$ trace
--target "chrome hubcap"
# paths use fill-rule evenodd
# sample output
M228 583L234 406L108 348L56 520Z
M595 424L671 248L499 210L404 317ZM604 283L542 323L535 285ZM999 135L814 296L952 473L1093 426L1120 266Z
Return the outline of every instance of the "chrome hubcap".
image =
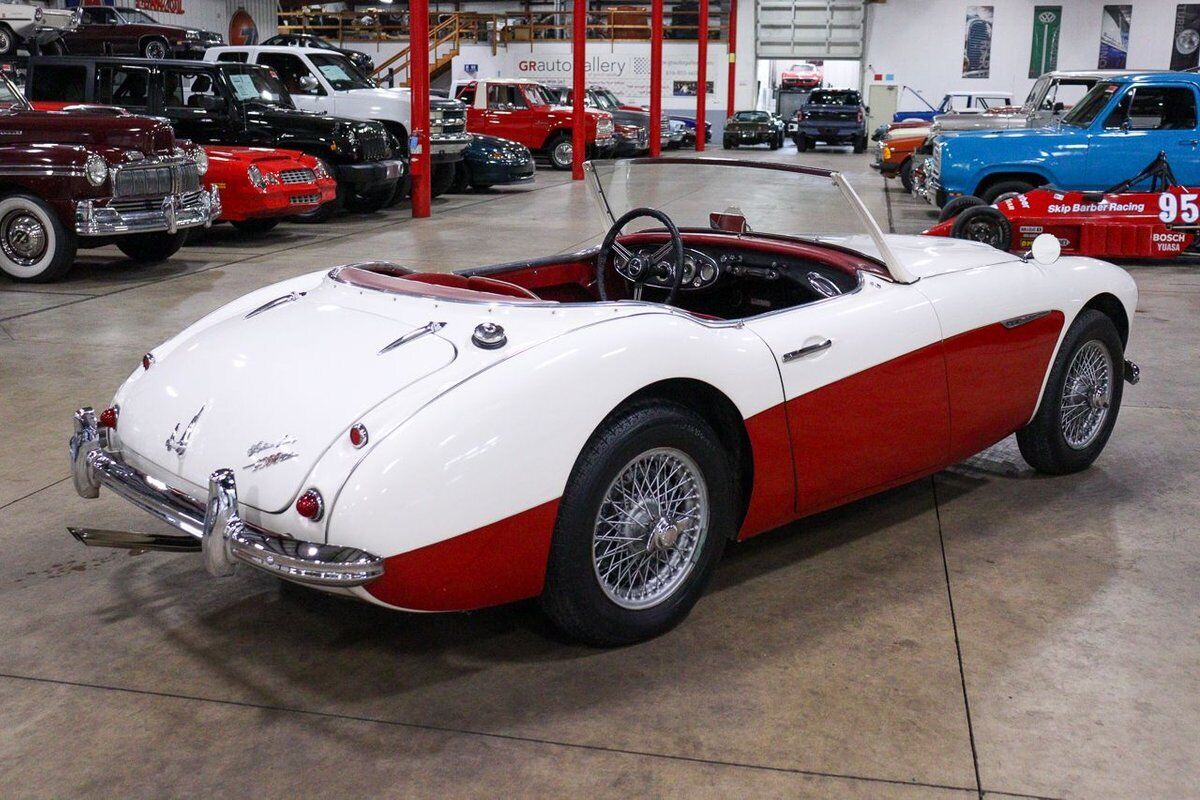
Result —
M1103 428L1112 401L1113 377L1112 359L1105 345L1097 340L1091 340L1083 345L1075 354L1068 369L1061 400L1061 429L1066 443L1075 450L1084 449L1092 443Z
M609 486L601 503L595 522L592 548L594 571L605 594L620 607L637 610L652 607L671 597L693 571L707 534L709 511L707 488L697 464L683 452L673 448L658 448L643 453L626 464Z
M33 266L45 255L48 239L46 228L37 217L23 210L18 210L7 215L0 223L0 248L9 260L23 266Z
M567 164L571 162L573 157L573 144L567 141L562 141L555 147L554 154L555 160L561 164Z

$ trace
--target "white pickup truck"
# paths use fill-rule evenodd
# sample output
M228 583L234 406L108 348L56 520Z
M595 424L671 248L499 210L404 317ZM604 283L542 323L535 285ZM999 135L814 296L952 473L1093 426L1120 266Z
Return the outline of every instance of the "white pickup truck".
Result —
M79 25L80 13L78 8L71 10L50 9L16 0L0 0L0 57L10 57L23 45L29 51L31 44L38 46L46 45L56 40L64 33L75 29Z
M320 47L260 46L212 47L205 52L204 60L259 64L274 69L298 108L315 111L324 111L337 116L368 121L380 121L401 142L407 153L411 128L411 91L407 88L382 88L364 74L343 54ZM456 164L462 160L471 140L466 130L466 109L460 102L433 97L430 101L430 150L432 166L432 194L436 196L449 189L453 181Z

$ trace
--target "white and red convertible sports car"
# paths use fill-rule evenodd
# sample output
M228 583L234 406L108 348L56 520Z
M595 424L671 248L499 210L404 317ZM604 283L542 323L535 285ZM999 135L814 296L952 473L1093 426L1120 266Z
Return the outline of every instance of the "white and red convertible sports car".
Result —
M202 552L209 571L223 576L242 563L283 578L402 610L465 610L536 597L559 627L597 645L631 642L658 634L685 617L704 589L725 544L931 473L1016 433L1022 455L1039 471L1059 474L1086 468L1100 455L1117 419L1124 379L1136 383L1137 367L1123 359L1137 297L1134 281L1122 269L1088 258L1058 258L1052 236L1025 259L973 241L884 234L839 173L770 163L661 158L589 165L590 180L611 227L598 249L454 273L420 273L383 262L345 265L267 287L219 309L147 354L104 411L79 410L70 447L76 487L87 498L105 486L178 530L148 534L72 528L84 544Z

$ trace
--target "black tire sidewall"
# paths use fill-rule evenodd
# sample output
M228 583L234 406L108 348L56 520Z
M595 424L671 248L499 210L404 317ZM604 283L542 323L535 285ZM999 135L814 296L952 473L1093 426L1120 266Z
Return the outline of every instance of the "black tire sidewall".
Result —
M637 405L608 419L585 446L574 467L560 505L547 572L543 606L567 633L595 645L613 645L642 640L663 633L684 618L701 595L734 527L731 468L714 432L698 415L681 406L660 402ZM640 454L658 447L671 447L686 453L698 465L706 485L709 503L709 527L694 570L669 598L653 608L632 611L615 604L605 593L595 573L592 550L595 518L608 486L624 466Z
M955 238L968 239L964 234L966 227L978 218L985 218L996 227L999 241L990 244L1000 250L1007 252L1012 243L1012 234L1011 223L1003 214L993 207L984 205L969 207L957 215L951 228L951 236Z
M991 186L985 191L981 193L981 197L986 203L990 204L994 203L996 198L1003 194L1014 192L1018 194L1023 194L1035 188L1033 185L1026 181L1014 180L1009 181L1001 181Z
M912 176L913 166L913 160L910 158L903 162L899 170L899 177L902 185L906 192L911 193L913 189L913 180Z
M982 199L971 195L964 195L950 200L942 207L939 213L939 222L944 222L957 216L967 209L980 206L987 205ZM905 163L910 164L910 177L911 175L911 160Z
M176 254L187 241L189 229L182 229L173 234L167 232L136 234L118 237L115 242L118 248L133 261L141 263L155 263L167 260Z
M1065 336L1051 369L1038 410L1032 421L1017 433L1018 446L1027 462L1037 470L1052 474L1065 474L1082 470L1091 465L1103 450L1115 426L1123 397L1124 379L1124 363L1123 346L1116 327L1107 315L1092 309L1086 309L1078 315ZM1104 343L1112 363L1112 393L1108 414L1102 430L1085 449L1073 449L1065 440L1060 423L1063 390L1068 369L1078 350L1093 339Z

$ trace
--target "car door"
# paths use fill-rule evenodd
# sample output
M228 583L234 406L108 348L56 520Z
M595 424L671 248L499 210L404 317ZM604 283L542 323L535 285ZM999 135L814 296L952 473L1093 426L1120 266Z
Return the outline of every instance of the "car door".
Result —
M275 52L261 52L254 55L255 62L275 70L280 80L291 95L297 108L312 111L328 110L329 106L327 90L322 79L315 74L306 61L299 54Z
M105 43L116 35L118 18L113 8L104 6L81 6L80 26L74 31L64 34L63 38L71 54L99 54L105 52Z
M913 285L899 284L862 272L859 290L796 308L748 320L745 326L761 337L776 355L784 392L797 487L797 514L803 515L823 510L933 471L948 463L950 422L948 391L939 322L931 302Z
M534 149L541 148L542 142L532 140L531 134L534 130L534 112L530 109L525 97L519 86L511 84L487 83L487 106L483 114L483 133L490 135L514 140Z
M1097 184L1079 188L1104 189L1126 175L1114 173L1116 164L1131 173L1147 165L1161 152L1166 152L1178 180L1185 185L1200 183L1200 131L1198 127L1196 87L1183 83L1161 84L1139 84L1128 88L1105 117L1097 122L1098 127L1090 138L1087 161L1090 172L1098 176Z
M148 68L137 66L128 66L100 63L95 70L93 98L96 103L121 107L132 112L141 114L154 113L152 102L152 82L155 76ZM180 133L181 137L186 138L186 134Z
M161 68L161 99L158 113L170 119L179 136L201 142L213 143L226 141L225 133L229 125L229 113L230 103L222 82L214 79L213 73L208 69L192 69L172 66Z

